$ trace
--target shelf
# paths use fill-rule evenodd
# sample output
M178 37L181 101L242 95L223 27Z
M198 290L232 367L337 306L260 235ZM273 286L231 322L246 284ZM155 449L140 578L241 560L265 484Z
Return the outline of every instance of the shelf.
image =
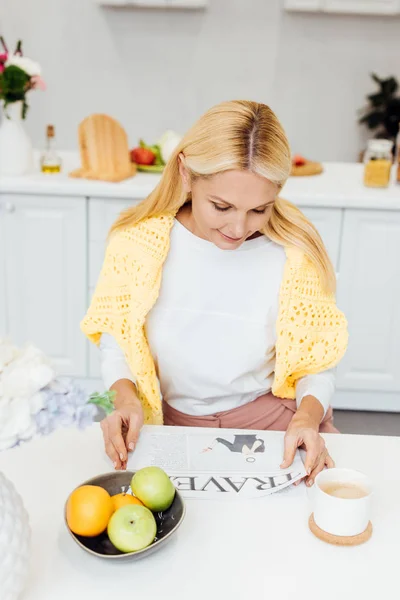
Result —
M144 8L165 9L174 9L176 10L181 9L185 10L190 9L203 9L207 7L209 0L94 0L95 3L101 6L108 7L120 7L136 9Z
M308 12L318 12L322 11L322 4L321 0L285 0L285 11Z
M295 12L311 12L337 14L379 15L400 15L400 0L285 0L285 10Z

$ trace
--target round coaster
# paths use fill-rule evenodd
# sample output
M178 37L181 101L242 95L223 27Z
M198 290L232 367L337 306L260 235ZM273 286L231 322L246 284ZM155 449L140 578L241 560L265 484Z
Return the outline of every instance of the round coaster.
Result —
M309 527L312 533L319 539L330 544L341 546L354 546L362 544L366 542L371 538L373 530L372 524L370 521L366 529L363 533L353 536L337 536L326 532L319 528L315 523L313 514L310 515L309 522Z
M320 174L323 172L323 168L322 164L317 162L308 161L303 165L298 165L300 166L292 165L291 176L311 176Z

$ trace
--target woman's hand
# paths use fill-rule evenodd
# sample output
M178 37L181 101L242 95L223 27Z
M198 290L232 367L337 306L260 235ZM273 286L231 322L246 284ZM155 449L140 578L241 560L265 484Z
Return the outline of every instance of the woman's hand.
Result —
M143 410L140 402L136 394L136 389L133 383L128 380L119 380L110 388L117 392L115 403L116 408L113 413L104 419L101 423L105 446L106 453L113 462L115 470L125 470L128 457L128 452L133 451L137 443L140 432L143 425Z
M323 413L322 407L316 398L308 395L302 402L298 410L293 417L286 432L284 446L284 460L280 468L288 468L293 462L296 452L299 447L304 447L306 451L305 469L307 473L306 482L307 486L312 486L318 473L322 471L324 467L333 468L335 465L326 448L324 440L319 433L319 425L322 419Z

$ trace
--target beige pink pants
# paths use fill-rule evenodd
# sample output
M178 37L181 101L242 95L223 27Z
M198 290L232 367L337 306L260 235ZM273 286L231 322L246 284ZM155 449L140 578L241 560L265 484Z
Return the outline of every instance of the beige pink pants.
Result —
M296 400L285 400L275 397L272 393L268 393L248 404L231 410L206 416L195 416L187 415L171 407L167 403L163 402L164 424L171 426L204 427L242 429L286 431L293 415L296 411ZM320 426L320 433L339 433L333 424L333 415L332 408L329 408Z

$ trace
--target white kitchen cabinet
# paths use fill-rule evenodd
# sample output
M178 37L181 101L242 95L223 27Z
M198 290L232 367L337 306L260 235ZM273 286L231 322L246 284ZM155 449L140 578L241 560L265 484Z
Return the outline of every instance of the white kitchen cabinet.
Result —
M88 277L89 288L93 288L96 284L103 261L109 230L122 211L132 205L132 200L103 199L91 198L89 202L89 279Z
M326 247L326 248L336 272L338 272L339 266L339 255L341 235L343 211L341 209L325 208L302 207L301 210L313 224L317 229Z
M80 331L79 324L85 312L87 301L86 199L78 197L25 195L1 195L3 235L1 244L5 255L5 299L7 321L5 325L5 332L15 344L20 345L31 342L51 358L59 374L82 376L87 374L87 349L85 340Z
M90 198L89 203L89 266L88 289L89 303L93 294L103 262L106 247L107 237L110 228L122 211L132 205L132 200ZM100 371L99 350L93 343L88 342L89 346L89 377L98 379L101 375Z
M391 393L397 395L398 401L397 410L400 410L400 231L400 213L371 210L346 210L345 214L340 261L340 278L338 288L338 304L348 318L350 338L347 353L337 368L337 386L338 390L375 392L375 404L369 408L379 410L381 405L379 394Z

